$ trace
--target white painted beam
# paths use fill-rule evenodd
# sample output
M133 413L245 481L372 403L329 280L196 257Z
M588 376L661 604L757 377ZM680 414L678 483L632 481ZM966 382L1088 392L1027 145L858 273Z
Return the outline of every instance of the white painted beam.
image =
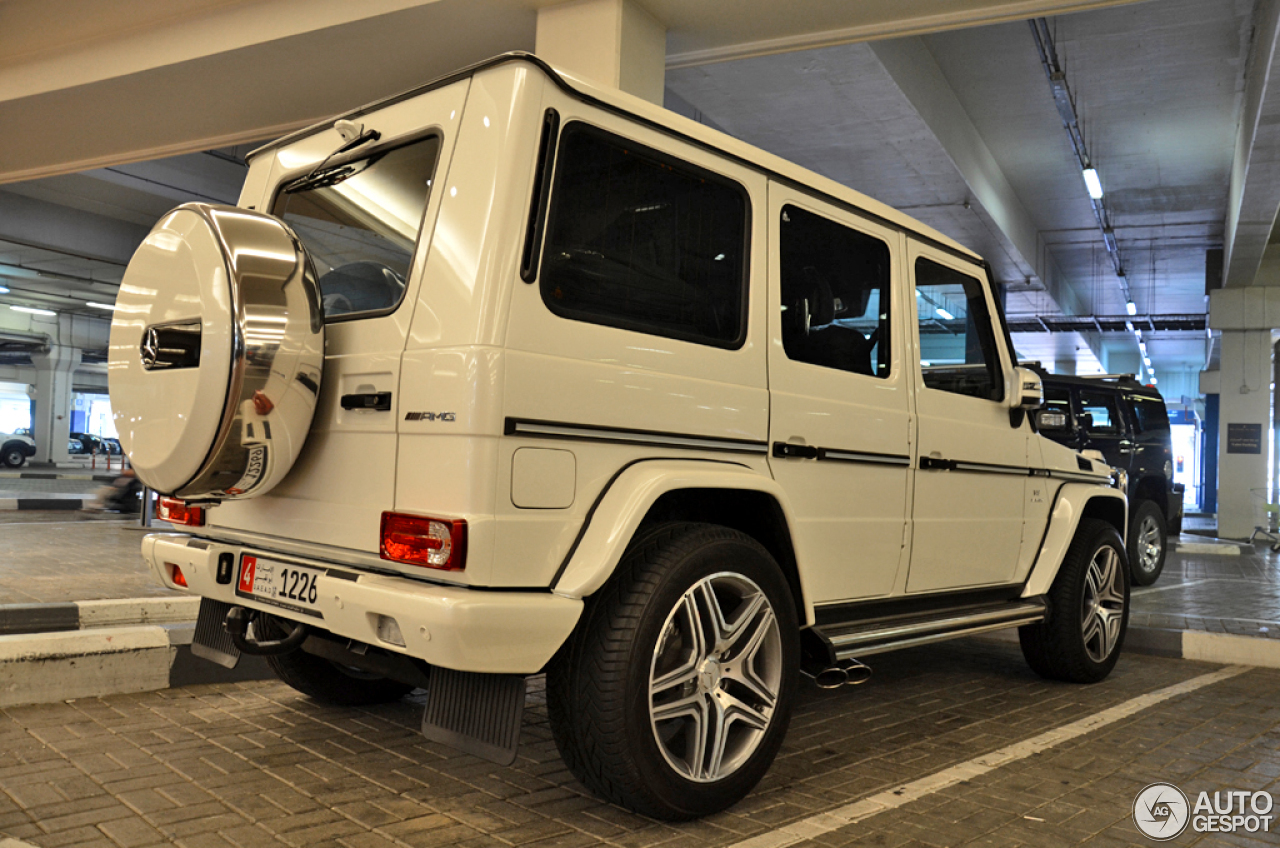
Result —
M1280 41L1280 0L1258 0L1254 16L1254 33L1246 68L1243 110L1237 134L1224 234L1224 287L1248 286L1256 283L1260 266L1280 208L1280 57L1276 49Z

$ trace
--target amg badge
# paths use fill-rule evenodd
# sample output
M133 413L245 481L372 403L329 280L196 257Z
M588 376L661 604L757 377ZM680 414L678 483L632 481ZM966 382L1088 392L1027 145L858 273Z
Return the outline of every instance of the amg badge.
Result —
M456 414L453 412L442 412L438 413L430 412L406 412L405 421L431 421L456 422Z

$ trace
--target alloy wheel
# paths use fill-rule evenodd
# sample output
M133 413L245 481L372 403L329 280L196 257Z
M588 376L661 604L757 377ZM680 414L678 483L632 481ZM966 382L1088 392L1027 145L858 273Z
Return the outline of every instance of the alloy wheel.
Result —
M1125 609L1124 579L1116 551L1109 546L1103 546L1096 551L1086 570L1082 616L1082 634L1086 652L1093 661L1100 663L1106 660L1115 649L1121 635Z
M783 657L778 621L769 600L757 584L740 574L722 572L702 578L685 592L668 615L655 647L649 678L649 712L651 726L659 748L667 763L686 779L707 784L724 778L740 768L760 746L774 714L782 683Z
M1137 540L1138 568L1145 573L1151 573L1158 567L1162 553L1162 547L1158 523L1154 517L1147 515L1143 519L1137 530Z

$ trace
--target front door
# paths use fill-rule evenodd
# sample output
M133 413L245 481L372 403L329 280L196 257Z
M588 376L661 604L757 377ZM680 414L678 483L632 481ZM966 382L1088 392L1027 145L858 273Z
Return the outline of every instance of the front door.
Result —
M912 243L908 252L913 280L919 360L908 365L919 382L911 563L906 591L916 593L1012 582L1021 546L1025 485L1028 475L1028 428L1012 426L1005 395L1010 359L1004 349L1004 335L996 331L994 306L980 268L941 252Z
M788 495L797 519L797 546L807 558L806 589L817 602L887 595L892 591L903 557L910 461L910 425L901 304L894 303L902 289L899 235L774 183L770 183L769 356L771 470Z

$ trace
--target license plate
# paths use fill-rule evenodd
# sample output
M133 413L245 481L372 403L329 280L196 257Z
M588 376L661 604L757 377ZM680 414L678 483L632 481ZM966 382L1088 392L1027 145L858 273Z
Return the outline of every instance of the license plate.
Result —
M255 555L243 554L241 558L236 590L238 596L322 618L322 614L316 607L318 599L318 579L325 573L321 570L273 560Z

